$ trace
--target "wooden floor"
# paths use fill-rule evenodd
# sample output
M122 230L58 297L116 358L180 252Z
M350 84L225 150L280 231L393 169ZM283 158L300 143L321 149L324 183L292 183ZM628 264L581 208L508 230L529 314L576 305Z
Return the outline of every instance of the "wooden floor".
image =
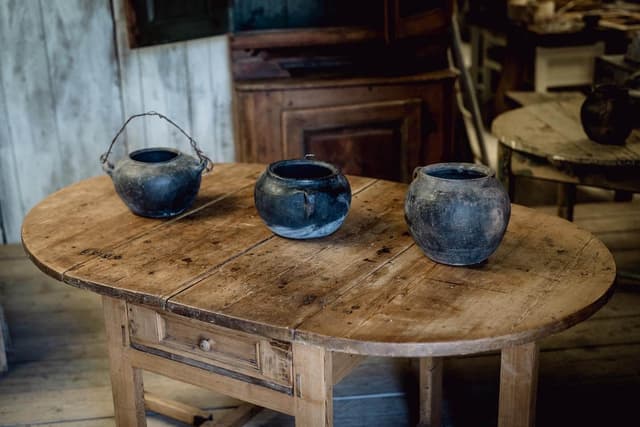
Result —
M100 302L98 296L59 283L42 275L27 259L18 245L0 247L0 303L4 308L10 330L9 372L0 378L0 426L36 425L41 426L105 427L114 425ZM640 200L626 203L580 204L576 210L576 223L592 231L613 250L622 277L612 300L592 318L569 330L542 341L537 420L539 426L640 426L640 244ZM409 414L416 414L416 385L413 362L403 359L370 359L335 388L335 424L339 426L399 426L416 424ZM499 360L496 353L445 359L444 391L445 395L445 426L487 426L496 425ZM237 405L238 401L197 388L145 373L145 388L158 394L205 408L216 418ZM292 425L291 418L263 410L247 427ZM149 412L149 426L176 426L183 425Z

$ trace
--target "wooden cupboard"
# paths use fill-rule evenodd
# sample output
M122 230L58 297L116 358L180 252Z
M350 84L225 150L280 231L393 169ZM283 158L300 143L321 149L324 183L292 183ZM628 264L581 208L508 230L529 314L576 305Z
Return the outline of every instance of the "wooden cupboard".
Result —
M346 173L408 182L416 166L454 159L452 122L455 73L448 68L446 56L451 15L451 1L378 0L345 9L336 22L341 26L331 25L331 20L316 20L308 27L293 25L283 28L271 28L261 20L256 20L257 29L249 30L245 24L236 26L244 29L230 35L231 61L233 78L237 160L247 162L268 162L314 154L316 158L334 163ZM347 17L350 9L365 11L365 17ZM247 6L241 11L245 16L260 9ZM288 17L283 24L299 21Z
M409 180L415 166L452 159L453 137L452 133L453 101L452 93L455 74L447 69L418 75L387 78L355 78L324 80L306 80L296 79L273 82L244 82L235 84L237 157L241 161L270 162L287 158L299 158L310 152L320 159L336 163L347 173L403 181Z

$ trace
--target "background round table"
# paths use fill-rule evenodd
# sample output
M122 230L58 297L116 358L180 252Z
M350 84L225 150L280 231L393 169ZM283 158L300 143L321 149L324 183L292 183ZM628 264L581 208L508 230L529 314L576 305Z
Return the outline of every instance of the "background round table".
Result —
M498 116L492 123L492 133L499 139L498 172L513 201L515 191L514 178L520 176L555 181L563 184L563 201L559 214L572 221L576 185L585 185L631 192L640 192L640 129L634 129L624 145L603 145L590 140L584 132L580 119L580 109L585 97L574 97L569 99L533 104L509 111Z
M426 258L410 237L402 214L406 184L349 176L354 195L351 210L342 228L327 238L304 241L289 240L273 235L261 221L253 205L253 186L264 165L220 164L204 178L198 198L189 212L168 221L133 216L118 198L108 177L97 177L77 183L48 197L29 213L23 225L23 241L28 254L42 270L65 283L103 294L117 419L120 425L144 425L140 369L151 370L296 416L298 425L331 425L331 388L359 359L357 355L421 357L422 421L438 423L441 376L441 357L502 349L499 425L531 425L534 418L538 352L536 340L584 320L606 302L616 272L612 257L603 244L589 233L564 220L514 205L508 230L499 249L483 264L470 267L451 267L435 263ZM217 357L215 346L224 341L256 344L241 349L252 352L257 361L223 349ZM220 335L221 341L202 337L208 333Z

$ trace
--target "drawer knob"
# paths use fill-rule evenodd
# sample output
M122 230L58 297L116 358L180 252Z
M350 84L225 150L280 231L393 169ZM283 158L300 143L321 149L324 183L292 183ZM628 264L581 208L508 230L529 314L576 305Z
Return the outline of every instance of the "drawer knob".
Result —
M204 351L208 352L212 350L213 344L214 344L212 340L206 338L202 338L204 339L201 339L198 345L201 350Z

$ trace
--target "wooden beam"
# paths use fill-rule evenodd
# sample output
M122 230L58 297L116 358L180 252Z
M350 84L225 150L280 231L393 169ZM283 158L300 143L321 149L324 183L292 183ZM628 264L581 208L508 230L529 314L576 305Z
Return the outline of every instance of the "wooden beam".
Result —
M110 373L116 423L117 427L145 427L146 423L143 390L142 370L133 366L130 360L125 354L129 345L129 338L126 302L104 296L103 304L105 324L109 354Z
M333 385L337 384L365 359L366 359L366 356L345 353L339 352L332 352Z
M267 408L290 415L294 415L294 399L289 395L262 386L249 383L185 364L179 364L162 357L129 348L126 355L133 365L139 368L220 393Z
M208 412L184 403L173 400L165 399L153 393L145 392L144 396L145 406L148 410L158 413L187 424L197 426L201 425L207 421L213 419L212 415Z
M539 349L537 342L509 347L502 349L501 356L499 407L498 427L531 427L535 425L535 409L537 386Z
M297 427L333 427L333 406L332 357L330 352L321 347L309 345L294 343L293 348L295 408L295 423Z
M440 357L429 357L425 358L420 358L419 380L420 392L420 414L419 427L440 427L442 422L442 381L443 359Z
M217 420L208 421L202 424L201 427L239 427L243 426L257 414L263 408L250 404L246 403L239 406L235 409L224 416Z

